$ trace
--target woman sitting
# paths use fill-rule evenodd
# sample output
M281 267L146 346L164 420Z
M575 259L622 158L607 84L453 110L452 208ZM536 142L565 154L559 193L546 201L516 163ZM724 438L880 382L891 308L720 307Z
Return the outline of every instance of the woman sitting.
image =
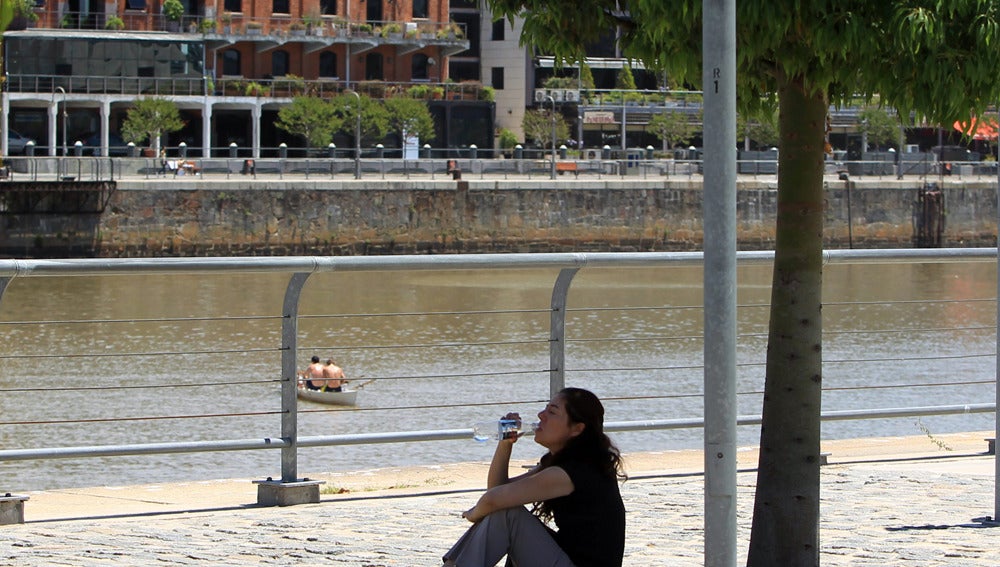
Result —
M499 441L488 472L488 489L473 507L461 515L474 524L443 557L445 566L472 567L492 567L506 554L510 565L521 567L620 567L623 561L625 534L625 511L617 482L626 479L619 451L603 432L604 408L594 393L578 388L566 388L559 392L538 415L540 421L533 439L548 450L534 469L516 478L508 479L508 468L515 437ZM554 522L557 532L544 524L550 520ZM531 513L523 506L530 503L534 504ZM517 414L507 414L507 418L518 419Z

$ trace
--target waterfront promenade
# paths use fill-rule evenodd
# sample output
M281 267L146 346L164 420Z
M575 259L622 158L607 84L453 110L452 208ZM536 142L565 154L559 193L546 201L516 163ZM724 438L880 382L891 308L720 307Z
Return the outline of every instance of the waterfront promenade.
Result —
M283 508L257 508L253 479L221 480L163 485L58 490L28 494L24 524L0 527L0 565L36 566L63 565L346 565L370 567L440 565L439 556L468 525L458 515L477 499L486 475L487 463L460 464L307 475L327 482L320 503ZM993 514L995 458L985 454L987 432L823 442L830 462L822 468L821 563L825 566L991 566L1000 563L1000 528L974 519ZM621 488L628 512L626 567L703 565L703 482L700 450L626 455L631 477ZM753 501L755 450L740 451L738 538L741 564L745 561Z

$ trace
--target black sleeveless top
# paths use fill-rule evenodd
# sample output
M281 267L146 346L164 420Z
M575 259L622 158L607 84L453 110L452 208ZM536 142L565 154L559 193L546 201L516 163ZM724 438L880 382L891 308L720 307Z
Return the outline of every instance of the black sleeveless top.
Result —
M618 479L606 477L590 464L577 462L568 462L557 465L568 474L574 486L572 494L547 501L553 512L553 519L558 529L552 536L577 567L621 567L623 561L625 537L625 509L620 495Z

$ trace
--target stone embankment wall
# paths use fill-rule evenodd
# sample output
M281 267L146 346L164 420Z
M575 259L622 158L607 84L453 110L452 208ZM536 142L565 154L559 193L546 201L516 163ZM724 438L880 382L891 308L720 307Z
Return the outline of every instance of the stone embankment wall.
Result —
M6 255L50 256L67 242L75 242L75 255L90 246L90 255L110 257L171 256L405 254L411 253L701 250L703 240L702 189L700 181L639 180L585 181L570 180L452 181L312 181L220 180L186 179L120 181L103 212L95 219L49 217L31 222L23 217L17 222L23 231L26 221L37 228L31 243L15 242L17 234L3 234ZM915 215L922 181L879 179L846 182L833 179L827 182L826 248L906 248L915 246ZM996 244L996 180L941 182L944 203L942 246L992 246ZM774 182L741 181L738 192L738 247L744 250L773 249L777 191Z

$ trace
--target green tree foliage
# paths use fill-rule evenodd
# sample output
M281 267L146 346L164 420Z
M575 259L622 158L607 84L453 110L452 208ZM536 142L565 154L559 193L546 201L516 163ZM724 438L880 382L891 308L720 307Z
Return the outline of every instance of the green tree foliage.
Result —
M580 68L580 82L581 88L585 91L591 91L595 89L595 81L590 66L584 63L581 63Z
M178 108L174 102L160 98L141 98L136 100L132 107L128 111L121 130L123 140L140 145L148 140L155 153L159 153L161 136L165 133L177 131L184 127L185 123L180 117Z
M1000 95L1000 0L897 0L889 3L866 0L804 0L793 2L747 0L736 2L737 106L750 115L776 103L779 108L779 145L778 212L757 483L748 562L752 567L819 565L819 462L822 367L821 312L825 128L829 106L850 103L857 93L866 101L879 94L882 104L896 108L902 116L916 115L940 125L981 115ZM682 84L702 84L702 0L577 0L569 3L546 0L486 0L495 14L525 17L522 40L562 61L582 61L585 46L608 30L622 25L625 56L643 61L647 68L666 72Z
M553 122L553 116L555 116L555 140L557 144L568 139L570 130L569 124L561 114L555 113L550 109L534 109L526 112L523 119L522 124L526 138L534 141L535 145L544 148L552 147L553 141L552 134Z
M422 142L433 140L435 136L434 123L426 102L410 98L397 97L384 100L385 107L388 113L389 126L392 131L400 135L400 140L404 141L407 136L415 136Z
M621 90L636 90L637 88L633 74L629 65L624 65L619 71L616 76L616 83L615 88Z
M689 118L687 113L667 110L651 117L647 129L662 142L662 149L666 151L690 140L696 132L696 126Z
M778 114L774 111L761 110L749 119L743 113L737 117L737 129L738 143L743 143L748 139L761 148L768 148L777 146L779 142L778 121Z
M885 109L875 106L871 106L863 109L859 114L860 129L867 137L868 143L878 147L898 145L901 135L901 122L894 116L889 114Z
M312 148L327 146L332 140L333 134L341 128L344 119L337 113L333 104L321 98L308 96L300 96L293 99L292 103L280 109L278 113L278 118L275 124L278 128L291 134L303 137L307 147Z
M360 102L360 123L361 137L360 144L364 147L374 144L386 136L390 129L389 114L382 102L361 94L359 99L348 93L343 93L331 101L337 113L344 120L339 131L354 138L357 123L358 111Z

